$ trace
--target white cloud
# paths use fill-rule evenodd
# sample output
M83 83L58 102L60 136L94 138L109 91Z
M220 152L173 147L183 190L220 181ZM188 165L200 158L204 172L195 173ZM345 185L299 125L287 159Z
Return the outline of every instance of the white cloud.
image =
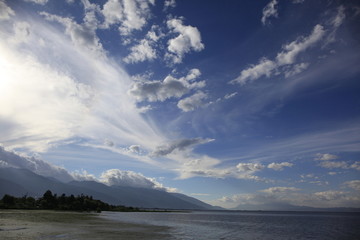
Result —
M193 138L191 139L183 139L174 141L165 145L158 146L151 154L153 156L165 156L174 152L175 151L184 151L192 148L197 145L201 144L205 144L214 141L214 139L205 138L207 139L199 138Z
M322 161L319 164L320 167L331 169L338 168L345 169L349 169L360 170L360 161L356 161L352 163L347 162L343 161L333 161L339 158L339 156L327 153L324 154L318 153L317 152L316 157L314 160L318 161Z
M300 4L304 2L306 0L292 0L292 3L295 4Z
M161 183L157 182L154 178L149 178L139 173L136 173L132 171L124 171L117 169L111 169L102 173L100 177L100 181L108 185L113 186L124 186L141 188L145 188L161 190L173 192L177 189L172 188L168 188L164 187Z
M99 39L96 34L95 30L97 29L97 25L93 21L93 19L89 21L85 21L83 24L79 24L70 18L62 17L44 12L39 13L44 16L47 20L51 21L55 21L61 24L65 27L65 33L70 37L72 41L76 46L83 47L96 51L102 51L102 46Z
M270 163L267 167L274 170L278 171L282 171L284 168L285 167L291 167L294 165L291 163L287 162L284 162L280 163Z
M4 1L0 1L0 21L2 20L6 20L12 18L10 17L15 15L15 13L9 6L8 7Z
M180 19L174 19L167 20L167 25L169 29L173 32L178 34L177 37L173 38L168 41L168 52L166 55L167 58L171 60L172 63L181 63L183 58L185 54L193 50L196 51L200 51L204 49L204 45L201 40L201 36L199 31L196 27L183 25L183 21Z
M105 139L104 144L107 146L111 147L115 146L115 143L112 141L108 139Z
M272 73L272 72L277 66L275 62L266 58L262 58L257 65L253 65L250 67L244 70L242 70L240 76L230 82L235 83L239 83L242 85L250 81L256 80L264 75L268 77L270 77Z
M124 58L124 62L128 63L132 63L143 62L147 60L152 60L156 58L157 57L156 50L152 47L150 42L146 39L142 39L139 44L134 46L130 48L131 53L128 56Z
M49 1L47 0L24 0L27 2L32 2L37 4L44 5Z
M212 204L229 208L239 207L241 209L249 209L256 210L263 209L267 210L276 209L286 209L290 206L305 206L321 208L342 207L359 207L359 196L354 192L346 192L333 190L327 191L307 193L302 193L300 189L293 187L272 187L267 189L261 190L257 193L247 194L239 194L231 196L226 196L211 202Z
M332 21L332 23L335 29L339 27L343 22L344 21L346 16L345 13L345 7L342 5L341 4L338 8L338 11L335 17Z
M160 101L164 101L169 98L179 98L193 89L205 87L205 81L194 81L200 74L200 70L194 69L190 70L187 76L178 79L169 75L162 81L147 81L139 82L135 83L129 91L129 93L137 99L137 101L142 101L146 100L151 102Z
M324 28L320 25L316 25L314 28L312 33L307 37L298 38L298 39L284 46L283 47L283 51L277 54L276 59L277 65L280 66L291 64L295 62L296 58L299 54L315 44L316 43L324 36L325 32Z
M139 154L141 151L140 145L131 145L129 148L129 150L130 152Z
M296 64L291 68L287 71L286 70L284 74L286 78L296 75L302 72L308 68L309 64L310 63L298 63L300 64Z
M236 166L239 171L244 172L254 172L262 170L266 167L265 166L259 163L240 163Z
M51 177L64 182L67 182L75 180L80 181L98 181L110 185L134 187L148 188L172 192L176 192L178 189L165 187L153 178L148 178L141 174L130 171L124 171L117 169L111 169L106 171L101 174L100 178L98 178L94 175L89 173L85 170L75 171L70 173L65 169L54 165L34 157L22 156L15 152L5 150L1 145L0 147L0 167L10 167L27 169L37 174L47 177ZM138 146L133 145L128 149L136 151L139 150Z
M48 177L52 177L57 179L61 181L68 182L73 180L73 177L65 169L51 164L35 157L22 156L15 152L6 150L0 145L0 158L2 167L7 167L22 168L27 169L37 174Z
M174 0L165 0L164 3L164 11L168 10L170 8L175 8L176 6L176 1Z
M296 191L299 191L300 189L293 187L271 187L267 189L260 190L260 192L262 192L270 194L284 193Z
M335 169L333 168L350 169L359 170L360 172L360 163L359 161L352 163L353 164L343 161L323 161L325 162L320 162L319 166L323 167L324 168Z
M3 55L1 67L2 77L0 92L0 122L7 121L12 123L12 127L7 129L0 137L0 141L8 146L29 148L35 151L44 151L54 142L72 137L77 132L84 117L84 113L88 111L87 103L92 100L93 92L91 87L82 83L77 82L60 72L55 71L48 65L44 65L32 56L14 52L0 43L0 48Z
M104 27L107 28L111 25L116 24L120 24L119 28L120 34L125 36L130 34L133 30L141 30L147 23L148 18L150 18L150 5L154 5L154 1L150 0L108 0L104 5L102 11L101 11L105 18Z
M226 94L224 97L224 99L229 99L235 97L238 93L239 92L234 92L230 94Z
M98 181L98 180L95 175L89 173L85 170L80 170L82 171L75 171L71 173L71 174L75 180L80 181Z
M353 181L348 181L344 182L344 186L345 185L348 187L360 192L360 180L351 180Z
M137 108L140 113L145 113L153 109L151 105L145 105L147 106L142 106Z
M278 3L277 0L271 0L263 9L261 21L264 26L267 22L268 18L273 17L278 17L278 15L277 8L276 8Z
M354 169L360 171L360 161L357 161L355 162L349 166L349 168Z
M331 201L336 200L340 198L344 198L347 194L344 192L340 191L328 190L330 191L317 192L313 194L313 197L318 200L323 201Z
M70 38L59 29L46 22L31 18L22 17L21 22L27 21L30 26L37 26L30 29L31 33L22 44L12 44L15 34L11 31L0 28L2 36L0 40L0 70L1 74L0 89L0 121L1 131L0 140L5 146L13 149L20 148L35 152L43 152L54 146L65 144L73 138L80 138L94 145L103 146L104 139L110 139L120 146L141 145L145 150L153 149L166 139L156 127L148 123L136 107L136 102L127 93L132 81L122 67L107 57L100 45L97 51L89 51L88 45L93 46L90 42L83 43L77 38ZM71 19L66 19L44 13L47 17L70 25L74 24ZM18 22L15 16L10 25L16 26ZM103 53L99 58L99 51Z
M301 37L294 41L290 43L283 46L283 51L279 52L274 60L270 60L266 58L260 59L259 63L241 71L240 75L235 79L230 82L235 83L239 83L243 85L250 81L253 81L263 76L270 77L274 72L276 70L280 71L279 67L291 65L296 63L296 59L298 55L314 45L322 39L325 34L324 28L320 25L316 25L310 35L306 37ZM285 75L290 76L289 74L298 73L304 70L307 66L303 64L303 65L300 64L295 66L290 72L285 70Z
M108 0L103 6L102 12L105 18L105 26L108 27L113 24L121 22L123 19L124 18L123 7L122 1L116 0Z
M29 23L25 22L16 22L14 25L14 36L12 39L15 44L17 44L25 42L29 39L30 33L31 35L30 27Z
M317 158L316 156L315 160L326 161L338 159L339 157L335 155L327 153L323 154L319 153L316 154Z
M192 111L205 105L204 100L205 99L208 97L207 94L201 91L200 91L190 96L179 101L177 105L182 111L187 112Z

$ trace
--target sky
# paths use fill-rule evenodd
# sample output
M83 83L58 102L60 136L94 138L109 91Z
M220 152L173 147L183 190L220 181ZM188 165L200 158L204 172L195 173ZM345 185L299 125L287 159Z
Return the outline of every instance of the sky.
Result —
M360 207L360 30L360 5L358 1L310 0L179 1L170 0L0 0L0 133L1 153L0 166L26 167L37 173L63 180L95 180L111 185L130 185L183 193L211 204L227 208L244 207L249 204L260 205L283 204L318 207Z

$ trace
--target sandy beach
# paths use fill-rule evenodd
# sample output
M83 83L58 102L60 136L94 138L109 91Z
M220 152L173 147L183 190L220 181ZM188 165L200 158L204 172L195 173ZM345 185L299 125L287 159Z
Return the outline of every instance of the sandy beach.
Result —
M63 212L55 211L32 210L0 210L0 239L22 239L26 240L37 239L45 240L50 239L76 239L78 240L87 239L168 239L172 237L168 234L168 228L155 226L141 225L117 222L101 218L100 214L92 213Z

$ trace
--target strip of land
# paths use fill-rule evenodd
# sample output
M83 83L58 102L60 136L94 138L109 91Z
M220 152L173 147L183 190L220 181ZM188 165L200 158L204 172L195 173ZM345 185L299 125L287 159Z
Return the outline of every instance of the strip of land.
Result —
M129 240L136 239L171 239L168 227L133 224L108 220L100 217L101 214L91 213L66 212L45 210L0 210L0 239L13 240L32 240L39 239L43 240L58 239L66 240L75 239L79 240L92 239L125 239Z

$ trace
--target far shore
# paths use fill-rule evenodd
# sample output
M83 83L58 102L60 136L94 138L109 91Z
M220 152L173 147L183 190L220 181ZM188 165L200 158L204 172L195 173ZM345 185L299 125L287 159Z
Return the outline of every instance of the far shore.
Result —
M100 218L101 214L95 213L71 212L44 210L0 210L0 239L19 240L31 240L40 239L44 240L53 239L66 239L64 240L75 239L81 240L90 239L125 239L129 240L136 239L171 239L168 227L144 225L119 222Z

